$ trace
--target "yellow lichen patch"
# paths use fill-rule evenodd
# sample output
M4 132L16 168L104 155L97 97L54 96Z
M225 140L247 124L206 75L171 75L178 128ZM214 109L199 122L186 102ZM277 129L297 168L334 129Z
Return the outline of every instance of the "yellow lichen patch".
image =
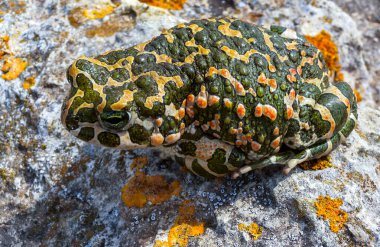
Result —
M27 90L28 90L33 86L35 85L35 79L33 76L31 77L26 78L22 85L23 88Z
M299 165L303 170L322 170L324 169L333 167L333 165L331 162L331 157L329 156L325 156L318 159L304 162Z
M149 5L166 9L173 10L180 10L182 9L184 4L187 0L139 0L140 2L145 3Z
M323 30L320 33L315 36L311 36L305 35L305 37L308 41L319 49L322 53L326 63L330 71L331 75L335 74L335 79L336 81L340 81L344 80L344 76L342 72L341 71L341 66L339 61L339 57L338 48L334 42L333 41L330 34L327 31Z
M141 156L134 158L130 166L131 169L136 169L134 168L141 169L147 165L148 163L148 157L146 156Z
M357 102L361 102L363 98L360 92L356 89L353 90L355 96L357 100Z
M156 241L154 247L170 247L177 246L184 247L188 245L189 239L191 237L195 237L203 234L205 230L204 223L198 221L195 217L196 207L190 202L185 200L179 208L179 213L176 219L174 224L169 231L168 237L168 241L159 241L161 240Z
M112 5L106 5L104 6L98 6L97 8L93 9L85 9L83 10L83 14L86 18L91 19L91 20L104 18L106 16L112 13L115 7Z
M321 217L325 220L329 220L330 226L331 231L335 233L336 233L343 228L344 224L348 219L348 214L339 207L343 204L343 203L342 199L338 198L337 199L333 199L328 196L319 196L314 204L314 206L316 209L317 216Z
M248 225L241 223L238 225L238 229L241 231L244 231L249 233L252 236L253 240L258 240L258 239L262 234L262 232L263 228L256 223L252 223Z
M11 80L15 79L24 71L27 66L27 62L23 59L15 57L8 57L3 65L1 70L5 73L1 77L5 80Z
M179 181L174 181L170 183L162 176L149 176L143 173L144 172L137 171L134 177L122 188L121 193L121 198L125 205L129 207L136 207L140 208L144 207L147 202L153 203L153 205L161 203L168 200L173 196L178 196L181 190L181 187Z
M324 16L320 18L323 22L330 24L331 24L333 20L331 20L333 19L327 16Z

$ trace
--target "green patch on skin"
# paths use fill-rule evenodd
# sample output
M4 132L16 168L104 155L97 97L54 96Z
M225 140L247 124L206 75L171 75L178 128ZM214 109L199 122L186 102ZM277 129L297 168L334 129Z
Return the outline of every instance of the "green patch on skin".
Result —
M155 80L150 76L144 76L146 75L142 76L141 76L134 82L136 86L143 90L146 95L149 96L154 95L158 93L158 86Z
M308 79L317 78L321 79L322 78L322 74L323 72L319 67L316 60L315 60L313 65L311 65L308 63L305 64L302 68L302 72L301 76L304 78Z
M81 108L76 115L79 121L80 122L84 123L85 122L93 123L97 121L97 117L95 109L91 108Z
M348 118L347 109L346 105L335 95L330 93L324 93L323 95L322 93L318 100L318 103L324 105L330 112L334 120L335 124L335 132L341 129L345 123L347 118Z
M96 59L102 62L104 62L108 64L108 65L112 65L119 61L121 59L128 57L128 55L130 55L134 54L133 50L129 49L125 50L118 50L112 51L106 54L97 56Z
M81 73L77 75L76 80L79 89L81 89L84 93L83 100L88 103L94 103L94 105L96 105L100 104L101 100L102 100L99 93L93 90L93 87L91 82L89 78L88 78L83 74Z
M111 71L111 77L115 80L119 82L121 82L125 81L129 79L129 71L123 68L117 68Z
M210 179L216 178L215 177L215 176L206 171L198 162L197 159L194 159L193 163L192 161L192 170L197 174L200 176Z
M97 137L100 143L105 146L110 147L116 147L120 145L120 139L118 135L110 132L101 132Z
M70 131L70 130L74 130L78 128L79 128L78 118L75 116L69 114L66 118L65 121L66 128Z
M91 90L92 90L93 87L92 86L91 80L84 75L83 73L79 73L76 77L76 82L78 86L78 88L82 90L82 91Z
M350 133L351 133L352 129L354 129L355 125L355 121L351 118L349 118L344 126L340 132L341 133L347 138ZM357 118L357 113L356 116Z
M189 79L193 79L195 77L196 73L196 72L193 65L191 64L184 64L181 68L182 71L187 75Z
M311 148L311 154L314 155L323 153L327 150L329 146L328 145L326 141L325 143L317 145L316 144L314 148Z
M135 57L134 62L139 63L137 64L145 65L153 63L156 63L156 59L154 55L152 54L140 54Z
M111 86L106 86L103 88L103 92L106 96L106 104L104 108L104 110L108 111L112 111L112 110L111 106L117 102L122 98L124 94L123 90L125 90L125 85L119 87ZM128 108L132 103L130 101L127 105Z
M180 153L184 155L194 156L196 155L195 153L196 149L197 149L195 144L192 142L181 142L179 145L179 146L181 149Z
M160 128L160 132L165 136L170 134L177 133L178 131L179 122L174 117L170 116L167 116L163 117L163 123Z
M110 73L106 68L90 62L86 60L82 59L79 59L76 63L77 68L80 70L89 74L95 82L95 83L103 85L107 83L109 76L110 78Z
M352 106L357 103L356 102L354 94L352 89L350 85L345 82L337 82L333 85L338 88L341 93L348 99L349 99L351 106Z
M265 89L262 87L258 87L257 90L257 96L261 98L262 97L263 97L265 93Z
M236 167L240 167L243 166L246 158L245 159L245 154L239 149L237 148L233 148L228 159L228 163Z
M316 100L318 100L317 99L321 93L320 89L315 85L313 84L307 83L305 83L300 86L298 94L303 96L309 98Z
M128 130L130 137L131 141L134 143L141 144L139 145L149 144L149 142L152 131L149 131L142 126L137 124L133 124Z
M76 109L82 104L85 102L82 97L76 96L78 97L75 97L70 107L69 111L72 112Z
M75 97L72 104L71 105L66 118L65 121L66 126L68 130L74 130L78 128L79 126L79 118L77 115L73 115L73 111L79 107L80 105L84 103L84 101L82 97Z
M224 165L226 161L226 151L222 149L218 148L214 151L212 158L211 158L207 160L208 164L208 168L212 171L218 174L225 174L229 172L228 168Z
M329 132L331 125L328 121L323 120L321 115L320 112L316 111L313 111L313 113L311 117L311 121L312 123L315 127L314 133L319 137L321 137L327 133Z
M162 116L165 115L165 105L160 103L161 102L154 102L153 105L152 109L150 109L144 106L138 105L139 107L139 113L140 119L144 120L145 118Z
M291 61L295 63L299 61L300 57L299 51L295 50L293 50L289 53L289 57Z
M82 127L77 137L82 140L85 141L89 141L93 138L95 134L94 132L94 128L90 127Z

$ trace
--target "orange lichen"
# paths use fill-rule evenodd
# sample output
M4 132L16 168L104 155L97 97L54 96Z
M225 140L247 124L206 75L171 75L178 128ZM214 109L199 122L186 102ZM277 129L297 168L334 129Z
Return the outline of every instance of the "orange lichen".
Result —
M203 234L205 230L204 223L198 221L195 217L195 213L196 209L192 202L184 201L179 208L179 213L175 221L173 226L169 229L168 240L166 241L157 240L154 245L154 247L170 247L177 246L184 247L188 245L189 239L191 237L195 237Z
M177 196L180 194L181 188L179 181L174 181L170 183L162 176L157 175L155 176L148 176L142 172L137 171L134 177L128 181L128 183L122 188L121 193L121 198L125 205L129 207L135 207L142 208L148 202L152 203L153 205L161 203L168 200L173 196Z
M335 75L335 79L336 81L340 81L344 80L344 76L342 72L341 71L341 66L339 61L339 57L338 48L337 46L333 41L331 36L327 31L323 30L320 33L315 36L311 36L305 35L305 37L308 41L319 49L322 53L326 63L330 71L330 75Z
M238 225L238 229L241 231L244 231L249 233L252 236L253 240L258 240L259 237L261 237L263 228L256 223L252 223L248 225L241 223Z
M316 209L317 216L321 217L325 220L329 220L330 226L331 231L335 233L342 229L345 223L348 219L348 214L339 207L343 204L343 203L342 199L338 198L337 199L333 199L328 196L319 196L314 204L314 206Z
M9 47L9 41L10 39L8 35L4 35L6 36L0 37L0 59L1 59L6 55L10 54Z
M27 90L28 90L33 86L35 85L35 81L36 82L34 77L33 76L31 77L26 78L22 85L23 88Z
M363 98L360 92L356 89L353 90L353 91L357 100L357 102L361 102Z
M134 18L128 15L118 16L112 15L114 16L110 16L110 20L104 21L101 25L88 28L85 32L86 37L87 37L91 38L95 36L102 37L107 37L111 36L115 33L123 31L127 31L131 29L135 26L136 23Z
M86 18L91 19L91 20L104 18L106 16L112 13L115 7L112 5L107 5L105 6L99 7L95 9L85 9L83 10L83 14Z
M303 170L322 170L328 168L333 167L333 165L331 162L331 157L329 156L325 156L318 159L304 162L299 165Z
M90 20L101 19L110 14L114 11L115 6L113 5L106 5L102 7L100 6L94 9L87 9L83 7L77 7L70 10L69 14L68 19L71 25L75 27L78 27L85 22ZM119 21L122 22L122 20Z
M146 156L137 156L139 157L135 157L132 162L130 166L131 169L136 169L134 168L140 169L144 167L148 164L148 157Z
M145 3L149 5L166 9L173 10L180 10L182 9L184 4L187 0L139 0L140 2Z
M71 25L76 28L80 26L82 24L88 20L88 19L85 18L82 13L83 13L83 11L81 7L78 7L71 9L69 13L68 18L70 25Z
M15 79L24 71L27 66L27 62L23 59L15 57L8 57L3 65L1 70L5 73L1 77L5 80L11 80Z

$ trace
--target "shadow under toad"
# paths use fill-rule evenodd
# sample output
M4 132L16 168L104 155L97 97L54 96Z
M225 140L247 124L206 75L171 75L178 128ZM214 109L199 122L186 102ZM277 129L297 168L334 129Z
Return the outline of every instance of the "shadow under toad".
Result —
M225 237L227 227L234 227L243 222L255 222L267 229L264 233L268 238L275 233L269 225L269 217L279 217L290 212L297 217L299 213L291 200L279 202L275 193L276 188L282 181L288 178L281 173L281 168L274 166L250 173L236 180L228 178L209 180L196 176L186 171L175 162L171 160L160 160L158 152L139 150L129 152L125 151L104 149L90 145L83 145L83 158L75 162L67 169L61 181L53 187L39 200L35 206L18 215L7 223L17 226L17 238L4 227L0 228L3 243L11 246L21 241L24 245L63 246L147 246L155 243L158 234L162 240L167 238L167 233L178 218L180 206L187 202L193 203L196 209L193 217L189 224L203 222L205 229L211 229L216 240L228 238L238 246L245 246L250 242L238 233ZM121 199L121 188L135 176L136 170L130 170L130 165L133 159L138 156L148 156L149 163L139 170L149 176L163 176L168 182L179 181L181 189L181 193L155 205L147 201L143 207L127 207ZM200 245L201 239L192 238L188 241L196 246ZM305 227L314 227L304 223ZM254 243L260 246L260 240ZM307 244L307 238L302 241Z

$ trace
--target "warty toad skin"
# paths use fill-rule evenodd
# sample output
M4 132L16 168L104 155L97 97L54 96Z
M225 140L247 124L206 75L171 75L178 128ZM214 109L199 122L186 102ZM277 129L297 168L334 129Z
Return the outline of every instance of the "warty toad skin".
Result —
M71 87L69 95L62 109L62 122L73 135L87 142L120 149L155 148L175 157L179 163L198 175L210 178L232 173L236 177L251 170L274 164L283 164L287 173L299 163L326 155L338 146L350 133L356 124L357 114L356 99L350 86L344 82L329 83L327 66L320 51L309 43L300 34L280 26L256 26L234 18L210 18L177 25L149 41L126 49L114 50L93 58L80 56L68 69L67 77Z

